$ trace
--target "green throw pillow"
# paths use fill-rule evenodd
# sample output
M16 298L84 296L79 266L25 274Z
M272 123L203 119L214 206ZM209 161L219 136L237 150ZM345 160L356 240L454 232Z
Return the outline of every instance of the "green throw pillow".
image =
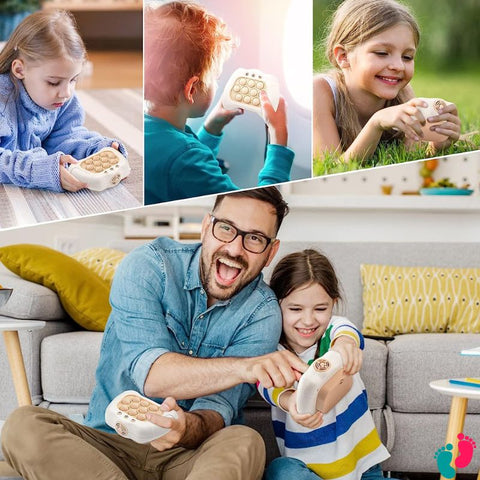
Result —
M31 244L17 244L0 248L0 261L10 270L26 280L43 285L56 292L64 309L76 323L88 330L103 331L111 309L109 302L110 284L94 272L73 258L56 250L43 246Z

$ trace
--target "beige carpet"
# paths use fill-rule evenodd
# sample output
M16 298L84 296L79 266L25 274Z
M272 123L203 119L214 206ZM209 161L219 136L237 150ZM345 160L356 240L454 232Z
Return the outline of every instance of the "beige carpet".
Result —
M85 189L79 192L55 193L48 191L21 188L10 185L0 185L0 229L24 226L50 221L103 213L137 207L143 205L143 102L141 89L108 89L106 90L78 90L77 95L86 112L85 126L90 129L101 133L106 136L118 139L127 147L129 164L132 170L130 176L115 187L100 192L96 192Z

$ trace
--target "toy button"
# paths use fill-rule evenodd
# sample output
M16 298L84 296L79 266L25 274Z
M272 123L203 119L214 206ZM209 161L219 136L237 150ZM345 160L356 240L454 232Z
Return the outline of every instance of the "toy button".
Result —
M119 183L121 179L121 175L119 174L118 174L113 177L112 177L111 182L114 186L115 185Z
M314 362L314 368L318 371L324 371L329 369L330 368L330 364L327 359L320 358Z
M124 425L119 422L118 421L115 425L115 429L119 435L123 436L127 435L128 431L128 430Z

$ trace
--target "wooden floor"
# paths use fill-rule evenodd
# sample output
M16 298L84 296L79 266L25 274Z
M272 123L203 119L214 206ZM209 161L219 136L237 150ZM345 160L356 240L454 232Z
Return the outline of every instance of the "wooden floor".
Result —
M91 63L84 66L84 73L80 79L77 88L82 89L126 88L142 88L143 84L143 63L141 51L88 51L88 59Z

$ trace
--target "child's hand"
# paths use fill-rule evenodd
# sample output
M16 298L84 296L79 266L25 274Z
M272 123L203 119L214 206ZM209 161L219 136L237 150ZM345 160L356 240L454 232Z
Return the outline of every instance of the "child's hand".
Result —
M438 115L427 118L427 125L430 123L437 123L429 127L430 130L439 134L447 136L446 140L431 142L435 150L440 150L449 146L460 138L461 128L461 123L456 105L452 103L443 108ZM438 122L444 122L439 124Z
M422 127L426 123L420 110L416 106L425 107L429 106L426 102L418 98L414 98L403 104L397 105L390 107L384 108L376 112L369 120L379 131L394 130L403 132L406 138L415 141L420 141L423 137Z
M358 372L362 365L363 356L362 351L357 345L354 339L349 337L345 335L342 335L335 340L332 348L331 349L336 351L341 354L343 361L344 366L344 370L346 374L352 375Z
M79 190L87 187L86 183L81 182L72 175L70 173L64 165L69 164L78 163L78 161L69 155L60 155L60 182L63 189L68 191L75 192Z
M280 95L278 106L275 112L266 92L262 90L260 94L261 105L263 117L270 131L270 143L280 145L287 146L288 136L287 124L286 105L285 99Z
M204 124L204 127L210 134L219 136L222 132L223 128L235 117L244 113L243 109L239 108L232 110L228 110L224 108L222 103L223 102L219 101L209 114Z
M298 413L296 406L296 391L291 393L285 401L285 406L293 420L300 425L307 428L314 429L319 427L323 422L323 415L320 411L313 414L302 414ZM287 391L282 397L287 395L288 393Z
M120 147L119 143L114 141L113 143L112 141L111 148L112 148L117 150L118 152Z

